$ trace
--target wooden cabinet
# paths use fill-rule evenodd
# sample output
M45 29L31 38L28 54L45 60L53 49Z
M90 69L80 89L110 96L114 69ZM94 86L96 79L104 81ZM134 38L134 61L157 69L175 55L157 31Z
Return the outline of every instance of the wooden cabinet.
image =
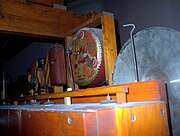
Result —
M21 136L30 136L34 135L39 136L81 136L132 136L130 135L137 136L169 136L169 130L167 118L166 103L159 101L151 101L149 102L134 102L122 104L104 104L106 105L96 103L92 104L73 104L69 106L63 105L63 104L47 106L48 105L33 106L29 105L23 106L0 106L1 111L0 112L1 118L0 123L1 135L2 136L16 135Z

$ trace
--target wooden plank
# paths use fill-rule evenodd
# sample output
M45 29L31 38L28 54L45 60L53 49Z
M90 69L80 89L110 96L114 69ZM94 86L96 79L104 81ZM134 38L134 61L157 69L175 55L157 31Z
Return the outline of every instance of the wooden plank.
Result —
M25 1L30 2L44 5L51 6L54 4L64 5L64 0L27 0Z
M98 129L97 114L98 113L91 112L93 113L84 114L84 128L81 129L84 129L85 135L88 136L98 136L98 132L99 134L97 127Z
M85 15L82 15L60 9L58 9L52 8L30 3L21 2L17 0L1 0L0 3L0 32L3 33L9 33L27 35L34 36L47 37L60 38L64 38L69 31L84 22L87 18Z
M8 134L8 128L9 124L8 117L8 110L0 110L0 119L1 117L0 122L0 135L3 136L6 134ZM15 129L11 130L14 131L14 130Z
M127 101L126 94L124 93L116 93L116 99L118 104L126 103Z
M3 136L8 136L12 135L15 136L19 136L21 133L21 111L15 110L0 110L0 135Z
M118 89L120 87L127 86L128 90L128 92L126 95L127 102L146 101L166 101L167 103L167 96L166 91L165 84L163 80L149 80L151 81L138 82L127 84L120 85L111 87L101 87L106 89L111 88L109 91ZM96 96L97 91L99 91L99 88L90 88L90 90L92 94L92 96L76 97L72 98L72 103L98 103L102 101L103 100L107 100L106 95L102 95ZM53 102L58 103L63 103L63 99L64 95L63 94L67 92L62 92L64 93L49 94L38 96L30 97L26 97L18 99L20 101L22 101L34 99L47 99L51 97ZM116 94L110 94L111 98L115 100L117 98ZM82 90L76 90L78 91L70 92L71 93L76 93L76 92L80 94L84 91ZM86 89L87 93L89 89ZM44 102L43 100L42 102Z
M121 84L124 86L128 86L129 90L129 93L127 95L127 100L128 102L139 101L154 101L159 100L168 102L167 101L167 95L166 91L165 82L162 80L152 80L148 81L141 82L126 84Z
M105 66L105 70L106 80L108 81L109 85L113 85L112 79L113 69L114 71L114 66L116 62L117 56L116 37L115 32L115 26L114 21L113 14L107 13L104 12L103 16L101 17L102 27L102 35L104 47L104 56Z
M122 93L126 93L128 92L128 88L124 86L118 87L120 86L113 86L111 87L104 87L94 88L86 89L79 91L66 92L60 93L47 94L38 96L28 97L23 98L20 100L29 100L34 99L38 100L39 99L47 99L49 98L54 99L68 97L82 97L93 96L104 95L111 94Z
M84 22L80 25L73 29L68 32L68 35L71 35L78 31L80 29L86 27L96 27L100 25L101 25L101 18L102 14L96 14L90 18L86 21Z
M156 136L160 135L165 136L169 136L169 128L168 124L167 115L166 103L158 102L154 104L149 104L137 106L135 106L128 108L117 108L116 111L116 117L118 132L118 136L127 136L131 135L136 136ZM162 114L161 115L161 110L164 110L164 113Z
M85 133L83 127L84 120L83 113L64 112L31 112L23 111L22 114L22 136L60 136L58 135L65 136L73 136L71 135L77 136L81 136L85 135ZM68 118L72 119L72 123L68 122Z
M115 110L113 107L112 109L108 109L100 110L97 111L97 121L98 127L97 127L99 134L99 136L107 136L105 135L112 136L118 136L117 133L117 128L116 117Z
M148 101L164 101L168 102L167 99L167 95L166 90L167 92L164 80L149 80L151 81L137 82L126 84L124 84L116 86L116 87L125 86L128 88L128 93L126 95L127 102ZM95 97L77 98L72 99L73 103L86 102L99 102L106 99L106 97L104 96L97 96ZM110 95L112 99L116 99L117 96L112 94L113 95Z
M158 101L157 102L143 103L124 104L123 106L117 105L114 107L107 107L102 105L98 109L98 104L93 106L88 105L80 105L83 107L78 107L78 105L66 106L61 107L62 109L58 111L46 111L52 107L45 107L45 112L42 107L29 109L29 105L26 109L22 109L17 107L15 109L10 106L9 108L1 106L0 114L1 116L0 124L0 128L5 128L9 132L0 133L3 136L15 135L24 136L60 136L58 135L65 136L97 136L95 135L102 136L108 135L117 136L165 136L169 136L169 127L167 117L167 113L166 102ZM11 132L18 131L15 133Z

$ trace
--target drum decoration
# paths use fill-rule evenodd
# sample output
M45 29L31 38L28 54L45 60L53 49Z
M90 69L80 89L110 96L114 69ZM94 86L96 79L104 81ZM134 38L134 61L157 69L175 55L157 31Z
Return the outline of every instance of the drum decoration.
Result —
M72 49L72 65L74 80L79 86L98 86L103 84L105 80L105 73L103 52L102 35L102 31L101 29L93 28L85 28L81 29L75 34L70 42L70 45Z

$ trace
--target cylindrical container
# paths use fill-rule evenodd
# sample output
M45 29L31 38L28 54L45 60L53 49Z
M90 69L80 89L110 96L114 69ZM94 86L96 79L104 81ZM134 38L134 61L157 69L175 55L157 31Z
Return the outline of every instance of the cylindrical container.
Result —
M101 29L93 28L85 28L81 29L75 34L70 43L70 45L72 48L72 66L74 78L74 81L80 86L98 86L102 85L105 81L105 77L104 58L103 50L102 37L102 31Z
M64 47L62 45L58 45L56 46L55 46L49 50L49 54L50 70L50 77L51 85L53 86L58 85L56 86L61 85L62 85L66 84L66 75L65 60Z

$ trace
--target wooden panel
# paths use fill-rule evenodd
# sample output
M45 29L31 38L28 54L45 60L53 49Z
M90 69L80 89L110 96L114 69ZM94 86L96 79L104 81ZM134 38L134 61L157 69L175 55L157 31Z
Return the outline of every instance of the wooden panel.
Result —
M77 105L74 107L64 107L62 110L58 111L49 112L45 111L37 111L33 111L33 108L26 111L22 111L16 107L18 109L10 109L2 110L1 108L0 114L1 118L0 123L0 131L2 136L16 135L23 136L31 136L35 135L40 136L84 136L82 135L91 136L110 136L108 135L127 136L169 136L169 128L167 118L167 114L166 103L161 101L156 101L158 102L125 104L121 107L117 105L117 107L113 108L109 106L105 108L106 106L99 108L98 109L98 105L90 106L85 105L79 109ZM35 110L39 110L36 106ZM2 130L3 127L6 131ZM48 107L45 108L48 109ZM74 111L71 110L74 109Z
M158 103L154 104L149 104L140 106L136 106L129 108L122 108L116 109L116 117L118 132L118 136L132 136L130 135L137 136L158 136L160 135L165 136L169 136L169 129L168 125L167 116L166 104L164 103Z
M148 81L135 83L126 84L122 84L124 87L124 85L128 86L129 90L129 93L127 95L127 100L128 102L137 101L153 101L160 100L167 101L167 95L166 91L165 82L162 80L152 80Z
M1 136L5 136L8 132L8 111L6 110L0 110L0 134Z
M162 80L149 80L151 81L137 82L128 84L124 84L116 86L116 87L121 86L127 86L128 90L128 93L126 95L127 102L148 101L160 101L160 100L168 102L167 101L167 95L166 91L167 91L165 86L165 82ZM97 96L95 97L87 97L77 98L73 98L73 103L92 102L99 102L106 99L106 96ZM112 99L116 99L116 95L112 95L114 94L110 95Z
M23 113L22 126L22 135L31 136L60 136L58 135L65 136L78 136L85 135L85 133L83 127L83 115L82 113L78 113L64 112L66 113L60 112L62 113L54 112L28 112L24 111ZM68 123L68 117L72 119L72 123Z
M63 38L66 36L67 32L79 25L85 20L87 19L87 17L83 15L73 13L69 11L67 11L60 9L56 9L35 4L28 3L17 1L19 0L1 0L0 3L0 32L9 33L21 34L25 35L24 34L32 36L49 37L59 38Z
M102 27L102 31L103 35L102 33L104 48L104 52L105 68L106 79L109 83L109 85L113 85L112 79L113 69L114 71L114 66L116 62L117 56L116 37L115 32L115 28L113 15L109 13L104 13L102 17L101 16Z
M3 136L11 136L11 135L15 136L19 136L21 133L21 111L13 110L1 110L0 113L0 135Z
M84 127L81 129L84 129L85 135L88 136L98 136L98 132L99 134L97 127L98 129L97 114L93 112L91 113L90 113L86 114L88 113L84 114L86 113L83 114L84 118Z
M99 110L97 114L98 120L97 118L98 127L98 131L100 136L113 136L117 135L117 129L116 118L115 109L106 109L104 110Z
M9 109L8 113L9 111L8 116L8 127L11 128L11 131L8 130L8 135L9 135L12 136L10 135L17 136L21 134L21 111L13 110L10 111Z
M52 6L53 4L57 4L64 5L64 0L26 0L27 2L31 2L39 4L47 5L48 6Z

